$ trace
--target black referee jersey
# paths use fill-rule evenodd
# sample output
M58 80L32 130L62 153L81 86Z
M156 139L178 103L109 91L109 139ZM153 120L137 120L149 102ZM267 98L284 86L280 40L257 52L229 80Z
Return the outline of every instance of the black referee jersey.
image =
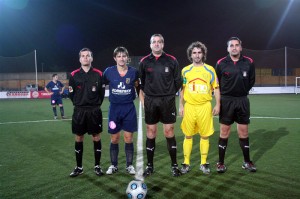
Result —
M146 95L151 96L164 96L175 95L177 91L181 88L182 84L181 72L179 68L179 64L174 56L167 54L163 52L163 53L160 57L156 58L152 53L145 57L141 59L140 63L139 68L141 83L141 88Z
M74 70L71 74L69 81L69 96L72 101L74 106L84 107L101 106L102 103L104 98L105 92L105 87L103 87L103 76L101 71L92 67L91 67L89 71L87 73L81 68Z
M229 55L218 61L215 68L216 72L219 81L221 96L232 96L236 97L247 96L250 90L255 84L255 69L253 61L251 58L241 55L238 61L234 62Z

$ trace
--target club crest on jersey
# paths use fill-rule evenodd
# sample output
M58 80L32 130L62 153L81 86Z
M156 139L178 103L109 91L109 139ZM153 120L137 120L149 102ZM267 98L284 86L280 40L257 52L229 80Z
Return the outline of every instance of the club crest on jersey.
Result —
M73 90L72 86L69 86L69 92L72 93L73 91Z
M169 67L165 67L165 72L168 73L169 71Z
M92 91L95 92L96 90L96 86L92 86Z
M126 78L126 84L130 84L130 78Z
M206 79L208 78L208 74L202 74L202 76L205 80Z

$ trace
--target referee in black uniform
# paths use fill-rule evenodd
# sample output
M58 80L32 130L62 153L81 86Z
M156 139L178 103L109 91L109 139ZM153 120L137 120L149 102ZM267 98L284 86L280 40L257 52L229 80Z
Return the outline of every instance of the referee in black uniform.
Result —
M176 121L176 112L175 95L182 85L181 72L176 58L163 52L164 42L164 37L160 34L153 34L150 40L150 47L152 51L149 55L141 59L140 66L140 73L141 83L140 98L145 110L145 121L147 128L146 150L147 154L147 166L144 172L144 177L151 175L154 171L154 167L153 163L155 147L155 140L157 133L157 123L159 122L163 123L164 135L167 141L167 146L171 160L171 171L173 176L180 176L181 174L177 164L177 148L174 130L174 124Z
M241 54L242 50L242 41L236 37L231 37L227 43L227 51L230 53L225 57L219 60L216 65L216 71L219 81L221 96L221 108L219 116L220 128L220 135L218 144L219 150L219 161L217 164L217 171L220 173L224 173L227 169L224 163L225 154L232 124L236 121L240 146L242 150L244 158L244 163L242 164L242 168L251 172L255 172L256 168L254 164L250 159L248 129L248 125L250 122L250 103L247 95L255 83L255 71L254 64L252 59Z
M100 107L103 101L105 92L105 88L103 86L103 77L101 71L92 67L91 64L93 60L93 56L91 50L87 48L83 48L79 53L79 60L81 64L80 68L72 72L69 81L69 88L70 98L72 101L74 106L74 110L72 118L72 131L75 136L75 153L77 165L74 170L70 175L70 177L75 177L83 173L82 160L83 152L83 148L84 134L87 133L92 135L92 139L94 143L94 149L95 165L94 170L96 175L100 176L104 174L100 166L101 152L101 143L100 134L102 131L102 113Z

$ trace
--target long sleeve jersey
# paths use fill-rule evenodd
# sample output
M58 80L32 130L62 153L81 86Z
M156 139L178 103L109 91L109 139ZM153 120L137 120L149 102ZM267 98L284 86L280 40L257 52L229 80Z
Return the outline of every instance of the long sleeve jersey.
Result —
M69 81L69 96L72 101L74 106L85 107L101 106L102 103L104 98L105 92L105 88L103 85L103 76L101 71L92 67L91 67L89 71L87 73L81 68L74 70L71 74Z
M152 53L147 56L141 59L139 67L140 76L141 84L141 88L146 95L151 96L164 96L175 95L177 91L182 87L182 81L181 72L179 68L179 65L176 58L168 54L164 53L159 57L157 59Z
M255 69L253 61L251 58L241 55L238 61L234 62L229 55L218 61L215 68L217 76L219 80L220 88L221 95L226 96L232 96L236 97L247 96L250 90L255 84Z

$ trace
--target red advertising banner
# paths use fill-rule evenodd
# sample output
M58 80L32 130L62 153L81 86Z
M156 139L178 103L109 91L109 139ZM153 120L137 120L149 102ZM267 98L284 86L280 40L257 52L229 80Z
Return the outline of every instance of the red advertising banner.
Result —
M51 98L51 94L46 92L47 91L31 91L30 98L35 98L36 99L37 98L42 99L47 98Z

